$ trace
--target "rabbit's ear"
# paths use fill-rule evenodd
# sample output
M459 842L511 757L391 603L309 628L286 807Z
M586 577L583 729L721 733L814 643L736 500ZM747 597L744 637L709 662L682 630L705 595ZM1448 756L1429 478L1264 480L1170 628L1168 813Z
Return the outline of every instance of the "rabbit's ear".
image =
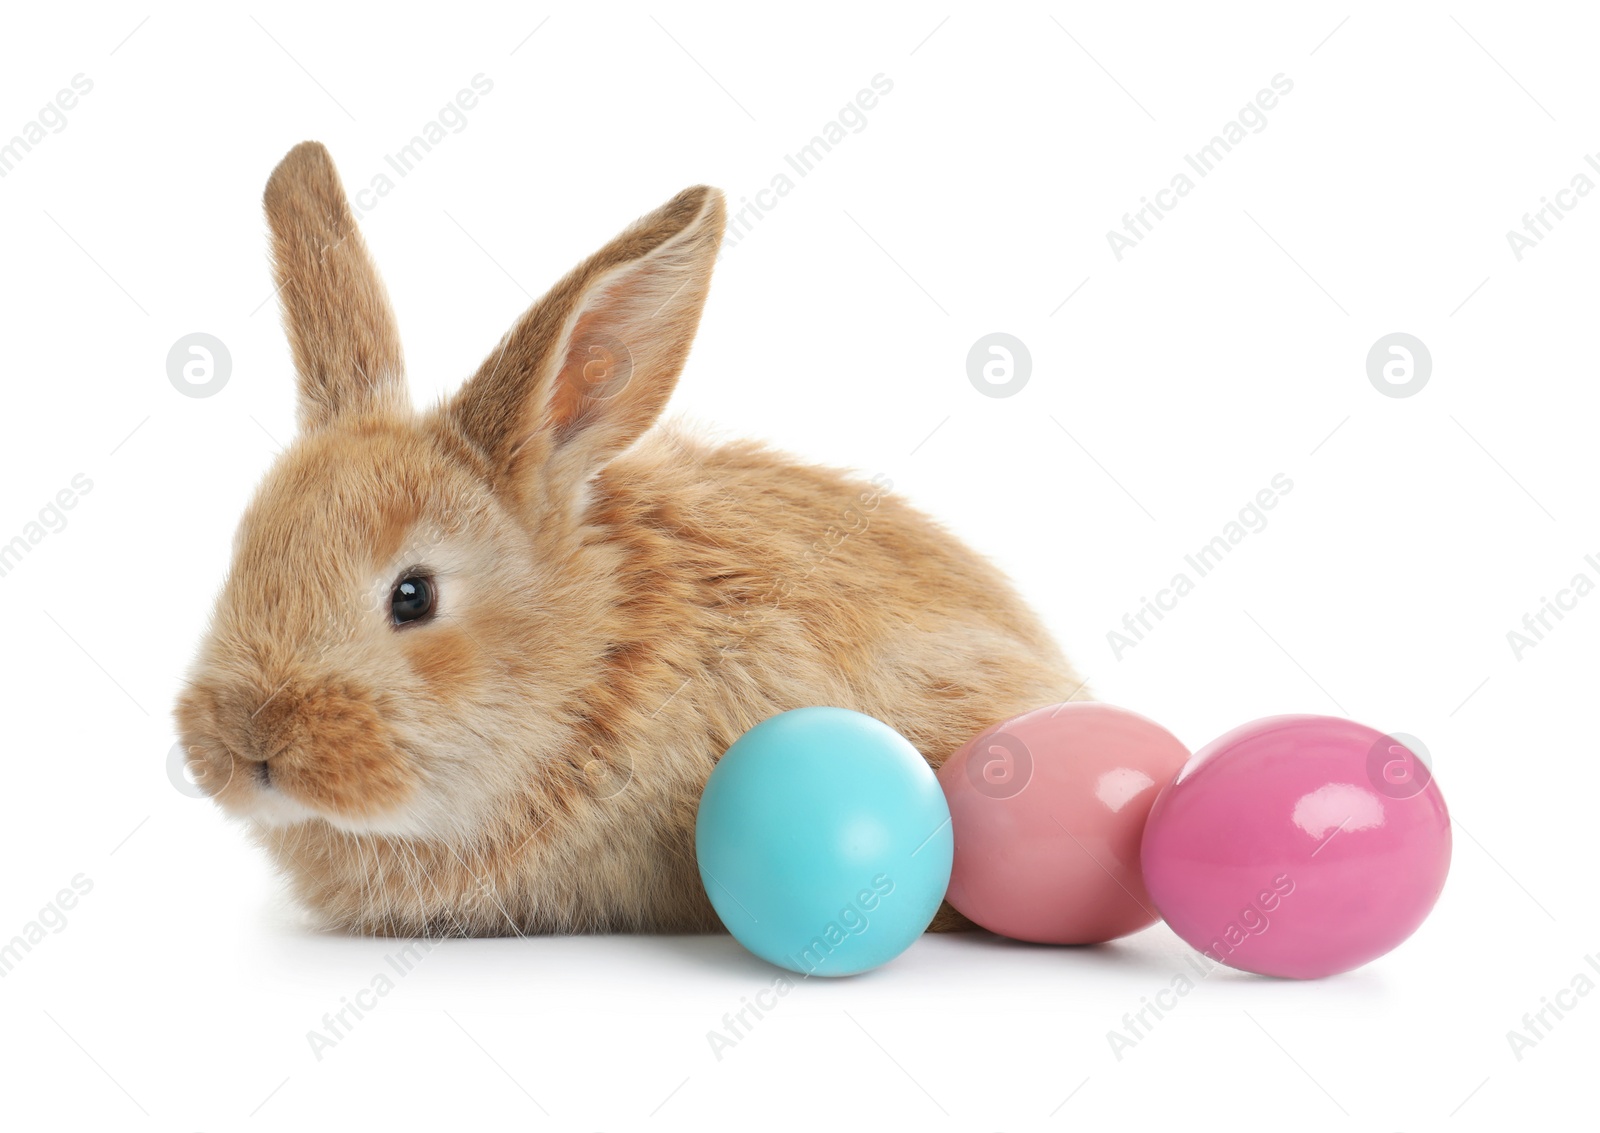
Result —
M330 156L321 143L305 142L292 149L271 174L263 203L272 235L275 274L299 383L299 418L302 429L316 428L343 413L404 412L407 406L401 346L385 290L368 255Z
M491 461L498 485L517 498L528 490L567 494L640 436L659 416L675 385L695 335L726 218L721 191L697 185L641 219L575 269L530 308L458 394L450 410L457 424Z

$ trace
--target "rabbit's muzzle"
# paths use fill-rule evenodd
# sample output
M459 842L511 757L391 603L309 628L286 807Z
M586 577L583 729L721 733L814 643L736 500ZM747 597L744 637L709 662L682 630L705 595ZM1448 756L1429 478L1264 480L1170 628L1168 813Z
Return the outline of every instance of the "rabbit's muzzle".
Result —
M197 783L231 813L273 820L301 808L330 818L358 822L394 812L404 806L417 789L417 775L371 696L357 686L301 682L292 678L275 687L195 685L180 700L178 718L192 773Z

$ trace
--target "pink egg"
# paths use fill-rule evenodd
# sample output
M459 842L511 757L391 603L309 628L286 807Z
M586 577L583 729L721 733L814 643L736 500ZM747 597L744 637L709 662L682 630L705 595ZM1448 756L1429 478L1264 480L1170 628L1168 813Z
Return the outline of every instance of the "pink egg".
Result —
M1157 795L1190 756L1186 747L1166 730L1136 713L1101 703L1073 702L1034 710L987 729L949 758L938 772L951 812L955 852L948 901L967 917L995 933L1026 941L1068 944L1096 943L1127 935L1158 919L1141 879L1140 846L1146 817Z
M1249 972L1293 978L1317 978L1356 968L1390 951L1412 934L1431 910L1445 882L1451 854L1451 828L1443 797L1427 766L1402 741L1350 720L1305 715L1264 718L1231 731L1199 751L1155 803L1143 839L1144 877L1154 903L1177 935L1215 960Z

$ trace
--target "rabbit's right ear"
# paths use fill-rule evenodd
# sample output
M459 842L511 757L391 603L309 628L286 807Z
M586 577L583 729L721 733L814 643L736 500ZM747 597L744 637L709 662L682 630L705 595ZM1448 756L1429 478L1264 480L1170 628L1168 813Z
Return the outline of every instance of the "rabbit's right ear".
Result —
M387 295L369 257L330 156L320 143L304 142L292 149L270 176L263 200L272 236L275 274L299 383L299 419L302 429L312 429L342 414L375 411L403 412L408 407L400 342Z
M458 428L487 459L495 486L509 497L573 498L583 483L654 424L672 392L696 332L722 236L725 216L722 193L704 185L686 190L641 219L576 268L529 309L456 396L449 410Z

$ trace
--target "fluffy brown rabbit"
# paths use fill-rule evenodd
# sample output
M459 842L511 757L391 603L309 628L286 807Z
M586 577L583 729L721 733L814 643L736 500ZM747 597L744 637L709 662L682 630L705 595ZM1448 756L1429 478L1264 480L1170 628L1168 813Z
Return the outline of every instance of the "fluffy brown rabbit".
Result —
M710 930L719 927L695 868L693 830L699 794L718 757L745 729L778 712L807 704L850 707L889 722L936 765L983 727L1022 710L1082 695L1082 684L997 569L876 483L797 462L752 443L715 446L653 426L675 385L697 328L725 223L721 192L691 187L627 229L536 301L452 399L420 414L410 407L393 316L325 148L308 141L285 156L264 193L280 293L298 377L300 435L268 474L236 532L234 560L176 715L193 774L228 814L243 818L289 877L298 896L330 926L388 935ZM946 906L934 927L966 924Z

